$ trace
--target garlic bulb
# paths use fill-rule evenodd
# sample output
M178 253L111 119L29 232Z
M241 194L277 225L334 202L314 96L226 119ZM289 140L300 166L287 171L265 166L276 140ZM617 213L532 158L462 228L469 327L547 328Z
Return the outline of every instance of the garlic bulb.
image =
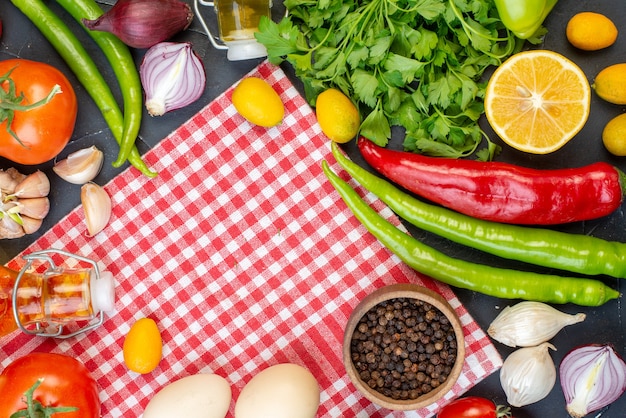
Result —
M86 224L88 232L88 236L93 236L102 231L109 221L111 215L112 207L111 199L105 190L99 185L90 182L85 184L81 188L81 201L85 217Z
M76 151L71 154L65 159L55 164L52 170L64 180L73 184L84 184L94 179L100 171L103 163L104 157L104 153L94 146L93 146Z
M549 353L549 349L557 350L552 344L546 342L535 347L527 347L518 349L507 357L500 371L500 379L501 385L507 397L507 402L514 407L520 407L534 403L546 397L555 385L556 379L556 368Z
M487 330L489 336L503 344L513 347L532 347L547 341L556 335L563 327L584 321L587 316L583 313L572 315L564 313L544 303L532 301L524 301L512 306L508 306L496 317Z
M20 174L14 167L6 170L0 170L0 239L12 239L21 237L26 234L30 234L38 230L42 223L42 219L49 213L50 203L47 197L50 190L49 178L42 171L37 171L29 175Z

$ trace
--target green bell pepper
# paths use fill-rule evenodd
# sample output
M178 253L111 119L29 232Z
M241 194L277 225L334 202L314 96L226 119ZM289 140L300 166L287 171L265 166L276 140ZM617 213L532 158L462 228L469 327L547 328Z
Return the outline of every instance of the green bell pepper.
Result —
M519 38L523 39L527 39L533 35L542 25L545 19L557 2L557 0L495 0L495 4L503 24Z

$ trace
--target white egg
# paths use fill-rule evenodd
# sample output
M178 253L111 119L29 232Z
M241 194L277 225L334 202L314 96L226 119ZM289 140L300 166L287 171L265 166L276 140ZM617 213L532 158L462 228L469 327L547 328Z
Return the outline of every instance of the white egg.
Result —
M235 418L315 418L320 402L320 392L318 382L308 369L295 364L286 363L272 366L260 372L251 379L244 387L235 403Z
M224 377L214 374L197 374L182 378L165 386L151 398L143 414L143 418L172 418L176 417L197 418L224 418L230 406L232 395L230 386Z

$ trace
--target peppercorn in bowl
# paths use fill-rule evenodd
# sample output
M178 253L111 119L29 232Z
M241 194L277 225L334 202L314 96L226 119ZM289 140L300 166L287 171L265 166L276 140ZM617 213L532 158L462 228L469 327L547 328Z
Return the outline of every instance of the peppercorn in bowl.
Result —
M343 344L343 361L350 379L363 396L377 405L394 410L415 410L436 402L452 388L461 373L465 357L464 337L461 323L454 310L442 296L431 290L415 284L393 284L379 289L364 298L353 311L346 326Z

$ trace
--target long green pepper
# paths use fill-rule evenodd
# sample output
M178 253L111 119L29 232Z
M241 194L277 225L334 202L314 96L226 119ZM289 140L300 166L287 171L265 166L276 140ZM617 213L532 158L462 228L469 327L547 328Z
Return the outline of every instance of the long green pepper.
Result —
M80 19L96 19L104 13L101 7L93 0L56 0L87 32L99 46L109 61L119 83L123 99L123 114L124 124L123 135L120 141L120 148L117 159L111 164L115 167L120 167L127 159L134 145L140 129L143 110L143 99L141 81L134 60L128 47L116 36L108 32L87 30Z
M532 228L509 224L502 224L473 218L442 207L426 203L400 190L385 180L369 172L344 156L338 145L334 142L331 146L333 155L339 164L366 189L376 195L399 216L417 227L458 243L501 257L520 261L536 265L590 275L608 275L619 278L626 278L626 243L613 242L586 235L575 235L543 228Z
M40 0L10 0L14 5L27 16L47 39L66 62L97 105L117 142L121 144L124 126L123 115L108 85L103 78L96 65L80 42L63 21L57 16ZM128 162L147 176L153 177L158 174L150 170L142 159L137 149L134 145L128 157Z
M463 288L499 298L532 300L558 304L571 303L583 306L599 306L620 296L619 292L594 279L568 277L505 269L482 265L450 257L426 245L395 227L362 200L357 192L331 170L326 161L322 161L322 167L326 176L359 221L386 247L413 269L454 287Z

